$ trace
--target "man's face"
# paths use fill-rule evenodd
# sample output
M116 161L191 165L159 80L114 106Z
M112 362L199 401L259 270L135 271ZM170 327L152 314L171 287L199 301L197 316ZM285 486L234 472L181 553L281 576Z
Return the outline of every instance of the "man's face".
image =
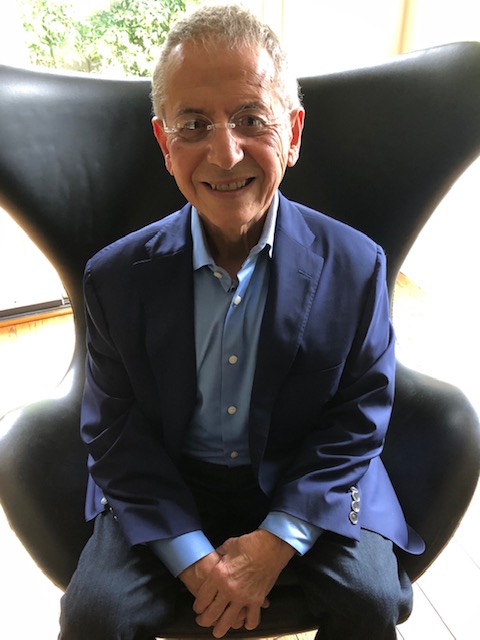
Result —
M211 131L201 141L188 141L177 133L165 133L162 122L153 118L154 132L164 154L167 169L174 177L183 195L197 208L205 223L229 234L237 234L250 228L264 216L288 166L293 166L298 158L304 113L300 107L291 113L286 112L271 86L274 70L272 59L266 51L245 48L233 50L222 47L213 52L196 43L189 42L178 46L171 54L167 74L167 98L164 109L165 127L175 127L181 115L193 113L205 116L213 123L226 123L237 113L248 108L248 112L261 113L276 124L267 127L261 135L251 137L240 135L239 130L222 126Z

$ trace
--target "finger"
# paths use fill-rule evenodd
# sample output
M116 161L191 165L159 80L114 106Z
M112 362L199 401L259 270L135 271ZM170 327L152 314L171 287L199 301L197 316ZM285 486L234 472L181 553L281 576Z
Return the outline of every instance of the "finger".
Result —
M265 599L261 606L262 609L266 609L270 607L270 602L268 598L265 598Z
M247 615L245 621L245 625L244 625L247 630L252 630L256 628L259 624L261 619L260 608L255 606L256 607L247 607Z
M204 627L209 627L214 626L224 613L229 603L226 599L218 595L205 610L201 614L196 617L197 625Z
M231 629L235 630L239 630L243 628L244 626L244 619L242 616L242 618L238 620L234 623L231 625Z
M216 550L217 553L223 556L227 554L231 544L231 538L228 538L223 544L219 546Z
M246 614L246 608L242 608L236 620L232 626L231 628L237 630L243 628L245 622Z
M223 637L231 628L240 628L243 626L243 621L246 612L243 608L239 609L236 605L230 605L224 612L223 614L216 622L213 629L213 633L214 637L219 638ZM236 626L239 621L242 617L242 623L240 627Z
M194 613L201 614L212 604L215 599L217 595L217 587L203 583L196 596L193 606Z

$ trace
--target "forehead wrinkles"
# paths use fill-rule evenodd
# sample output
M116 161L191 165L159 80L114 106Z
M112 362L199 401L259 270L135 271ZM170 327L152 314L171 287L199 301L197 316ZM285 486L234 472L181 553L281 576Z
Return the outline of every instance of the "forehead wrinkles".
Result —
M269 105L274 97L275 81L275 73L273 61L269 53L264 49L249 49L242 46L235 49L226 49L219 54L218 50L199 42L190 41L177 45L172 51L167 61L166 72L167 101L175 97L195 98L195 92L199 92L212 90L218 103L222 98L237 98L241 105L245 102L256 102L260 99Z

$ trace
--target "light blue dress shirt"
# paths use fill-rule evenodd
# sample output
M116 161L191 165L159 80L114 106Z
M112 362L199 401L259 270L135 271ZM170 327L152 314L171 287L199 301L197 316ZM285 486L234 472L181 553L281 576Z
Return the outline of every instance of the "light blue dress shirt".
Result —
M238 282L214 262L209 249L198 212L192 207L192 221L194 284L195 334L197 373L197 401L192 420L184 441L184 455L215 464L234 466L251 464L248 446L248 419L260 329L266 300L278 205L277 193L268 211L259 242L253 247L237 275ZM149 546L157 554L173 575L178 576L184 569L214 550L211 544L202 531L195 531L173 538L151 542ZM321 529L302 520L281 512L270 512L260 526L286 541L301 555L309 550L321 533Z

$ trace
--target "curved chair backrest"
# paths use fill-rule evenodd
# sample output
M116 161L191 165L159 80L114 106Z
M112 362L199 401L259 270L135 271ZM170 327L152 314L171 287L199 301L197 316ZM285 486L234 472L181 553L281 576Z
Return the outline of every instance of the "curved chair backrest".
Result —
M0 67L0 204L16 219L59 271L73 306L77 337L75 355L61 394L8 416L10 429L0 442L0 490L2 502L13 527L45 573L62 588L67 584L90 529L83 521L83 493L86 479L85 455L78 438L78 415L83 381L84 327L81 281L85 260L98 249L122 235L176 209L183 202L175 184L163 167L163 159L150 130L149 84L142 80L118 81ZM423 225L455 180L480 153L480 42L448 45L400 57L378 66L301 80L307 115L301 158L297 166L287 172L282 189L285 194L365 231L387 250L389 268L388 279L391 293L399 268ZM478 478L480 453L477 416L459 390L399 366L394 414L384 458L409 520L425 538L428 549L423 556L403 558L413 580L426 569L450 538L470 500Z

